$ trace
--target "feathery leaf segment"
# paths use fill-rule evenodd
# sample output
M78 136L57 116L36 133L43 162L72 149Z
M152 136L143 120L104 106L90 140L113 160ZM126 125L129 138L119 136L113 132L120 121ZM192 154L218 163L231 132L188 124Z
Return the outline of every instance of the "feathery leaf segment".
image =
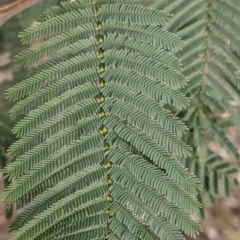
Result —
M191 104L187 111L184 110L176 111L176 115L184 119L189 127L192 131L186 135L186 142L193 147L193 155L187 159L183 160L184 165L200 178L203 185L203 190L198 194L203 206L207 207L214 203L214 196L220 193L228 197L231 187L238 185L235 175L238 171L235 161L239 159L239 152L226 135L230 127L240 127L239 117L235 115L232 102L240 102L240 84L238 72L240 64L239 31L239 20L240 8L236 1L232 0L227 1L221 0L164 0L162 1L156 1L152 6L153 8L164 9L174 15L171 22L167 23L164 27L164 29L175 33L182 37L186 43L183 47L177 54L184 66L182 73L189 78L189 84L181 91L190 98ZM208 143L209 139L216 142L230 155L233 160L233 164L223 159L211 150ZM223 114L228 117L222 118Z
M19 36L23 43L30 43L38 39L43 42L18 54L15 58L16 64L20 66L39 65L30 77L9 89L6 94L8 99L18 101L10 112L12 117L23 117L12 130L20 139L10 146L9 152L17 159L3 170L5 178L13 181L1 196L2 200L9 205L16 201L18 208L26 205L22 212L12 221L11 230L17 230L11 240L57 239L141 239L145 240L154 239L179 240L184 239L181 230L192 237L197 235L201 227L191 217L191 213L199 210L199 203L195 196L200 185L196 177L188 173L179 160L189 155L192 149L181 140L186 131L186 126L167 109L166 104L181 109L188 107L188 100L180 91L186 84L186 80L180 72L180 61L174 56L173 51L181 49L182 42L176 35L164 30L162 26L169 20L170 15L164 12L131 4L127 4L128 0L77 0L73 2L64 2L59 6L51 8L40 17L38 24L23 31Z

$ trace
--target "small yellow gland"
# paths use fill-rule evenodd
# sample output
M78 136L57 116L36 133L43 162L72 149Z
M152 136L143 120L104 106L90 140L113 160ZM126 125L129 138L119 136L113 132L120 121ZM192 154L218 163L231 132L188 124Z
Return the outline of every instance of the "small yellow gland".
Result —
M100 67L99 69L99 73L104 73L105 69L104 67Z
M100 89L101 88L104 88L105 86L105 82L103 81L102 80L99 84Z
M105 117L106 115L105 111L103 111L98 115L101 117Z
M102 37L98 40L98 43L99 45L103 43L104 41Z
M100 16L101 12L100 14L100 11L97 11L96 13L96 17Z
M102 24L100 22L97 26L97 30L102 30L103 28Z
M108 169L112 167L112 164L109 160L105 166L106 169Z
M108 133L108 129L105 127L104 127L101 132L103 133L101 134L105 134Z
M103 96L101 96L98 100L99 103L103 103L105 101L105 97Z
M108 184L111 185L113 184L113 180L112 179L108 179Z
M106 151L110 149L110 148L109 144L105 144L104 149L104 151Z
M100 59L104 58L104 53L102 52L99 53L99 57Z

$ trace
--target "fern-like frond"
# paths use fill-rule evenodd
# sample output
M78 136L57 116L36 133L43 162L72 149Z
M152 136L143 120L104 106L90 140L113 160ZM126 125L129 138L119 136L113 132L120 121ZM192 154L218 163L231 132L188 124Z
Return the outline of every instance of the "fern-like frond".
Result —
M164 0L153 3L152 7L159 9L164 9L174 15L171 22L167 23L164 27L164 29L175 33L182 37L186 43L181 51L177 55L180 59L184 67L182 73L189 78L189 84L183 89L183 93L190 97L191 103L191 111L178 111L176 115L183 116L186 121L188 126L192 129L193 134L188 134L186 141L193 147L194 151L193 157L184 162L188 168L191 165L196 167L190 168L200 178L204 187L200 195L204 206L211 200L221 187L217 178L224 179L224 188L230 189L230 181L227 180L232 173L234 175L237 171L236 167L229 167L230 163L220 158L214 158L213 170L219 165L222 170L222 176L215 171L206 170L208 162L207 157L213 153L206 145L209 139L213 140L226 150L230 156L239 159L239 153L235 146L229 141L226 135L228 128L234 126L231 117L225 121L229 122L224 127L220 124L221 120L217 121L223 113L227 113L232 116L234 113L231 101L240 101L240 93L239 88L240 80L236 73L240 67L239 29L239 15L240 11L239 4L234 0L229 1L219 0L195 0L191 1L185 0ZM228 168L236 170L228 172ZM193 164L187 163L189 160ZM226 169L226 175L224 170L222 169Z
M18 208L25 206L21 212L12 222L10 230L17 230L12 240L75 239L158 239L175 240L184 239L181 231L191 236L196 236L200 230L200 226L191 217L191 213L197 212L200 206L195 194L201 187L196 177L188 172L180 161L190 155L191 148L181 140L187 130L186 126L166 107L170 106L180 110L188 107L189 101L179 89L184 89L188 82L181 72L181 63L173 52L182 48L182 42L179 37L163 29L163 25L169 21L170 15L165 12L128 4L126 0L77 0L71 3L66 2L45 12L36 25L22 32L20 36L23 43L29 43L42 38L42 42L18 54L14 59L18 66L38 65L32 74L25 80L9 89L6 94L7 98L17 102L10 112L12 117L22 117L12 131L20 138L8 150L17 159L3 170L4 176L13 181L0 197L8 206L15 201Z

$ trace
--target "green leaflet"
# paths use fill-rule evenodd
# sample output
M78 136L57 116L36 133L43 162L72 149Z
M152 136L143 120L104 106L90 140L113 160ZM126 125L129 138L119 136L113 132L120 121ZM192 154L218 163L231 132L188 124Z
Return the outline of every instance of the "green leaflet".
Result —
M25 30L19 35L23 43L30 43L41 39L41 43L27 49L17 55L14 59L18 66L29 66L37 63L38 66L29 77L7 91L6 98L17 102L10 112L12 117L22 117L12 130L20 138L9 149L9 153L17 159L3 170L5 178L14 180L1 196L1 200L10 206L15 201L18 208L24 207L23 211L12 221L11 230L16 230L12 240L63 239L141 239L145 240L154 239L179 240L184 238L181 231L191 236L196 236L201 229L198 223L191 219L190 214L198 211L200 205L196 197L197 190L201 189L198 179L184 168L180 161L191 153L191 148L181 140L188 129L168 108L187 109L189 104L188 98L181 92L187 84L187 80L180 71L181 63L175 55L176 51L182 49L182 40L177 36L163 29L171 17L165 12L129 4L133 1L103 0L77 0L71 3L65 2L48 10L40 17L36 25Z
M25 97L43 88L54 81L57 81L58 79L77 71L92 67L97 67L98 62L97 56L95 52L90 52L80 56L79 55L71 58L65 61L59 63L45 70L43 70L36 74L23 81L23 84L18 84L7 91L6 96L11 100L15 101Z
M166 24L169 19L170 21L170 16L168 13L164 12L157 11L154 9L147 9L143 7L134 5L130 6L129 5L117 4L117 3L113 5L103 5L101 8L101 14L99 18L100 22L105 22L105 20L110 21L122 22L126 22L135 24L136 23L140 25L162 25Z
M196 195L196 189L201 189L198 182L195 183L195 187L196 188L192 187L193 192L190 192L189 188L186 189L189 191L184 191L181 187L177 186L173 180L165 173L153 165L148 164L148 161L141 156L136 155L129 152L122 148L118 148L114 147L108 152L108 156L112 159L113 163L119 166L124 166L129 165L129 170L139 179L147 183L159 193L163 195L178 205L182 208L190 212L194 212L198 207L197 201L192 199L188 192L192 193L194 195Z
M32 64L43 58L43 56L50 56L64 48L68 47L80 40L82 40L88 38L93 35L97 33L97 30L93 27L95 27L94 24L83 24L85 25L77 26L78 27L72 29L67 32L60 35L58 35L44 42L40 45L39 45L34 48L24 50L26 51L21 52L17 55L16 55L14 59L17 66L27 66Z
M30 95L24 99L19 102L16 103L10 111L10 116L15 117L21 115L26 115L27 114L32 110L52 99L63 93L68 90L70 90L78 86L80 86L87 82L93 82L95 81L100 77L96 68L88 68L90 69L85 69L82 71L77 71L72 74L67 75L50 85Z

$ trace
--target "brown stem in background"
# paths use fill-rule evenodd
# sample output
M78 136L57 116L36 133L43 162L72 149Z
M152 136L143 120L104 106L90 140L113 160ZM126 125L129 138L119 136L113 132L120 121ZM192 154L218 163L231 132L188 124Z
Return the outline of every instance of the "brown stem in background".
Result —
M8 20L17 14L30 7L41 1L42 0L9 0L8 2L4 3L0 3L0 26L1 26Z

